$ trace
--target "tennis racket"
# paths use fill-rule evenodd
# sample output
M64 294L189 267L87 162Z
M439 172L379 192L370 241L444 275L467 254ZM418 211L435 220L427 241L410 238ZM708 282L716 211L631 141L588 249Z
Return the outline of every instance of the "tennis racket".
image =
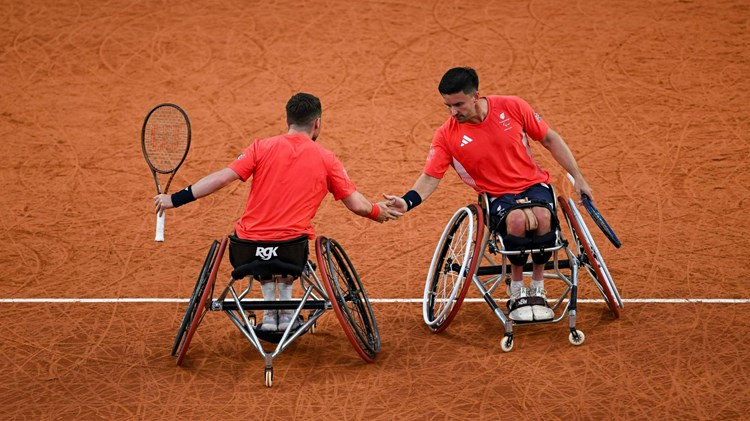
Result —
M165 103L156 106L149 112L144 121L141 136L142 149L146 161L153 175L157 190L157 194L167 193L172 180L177 171L184 161L189 149L191 137L191 126L187 115L179 106L169 103ZM164 230L165 214L157 215L155 242L164 242ZM163 191L158 174L169 176Z
M582 194L582 203L588 214L612 244L617 248L621 247L621 242L613 230L595 206L587 194ZM568 178L574 186L575 184L574 178L570 174L566 174Z

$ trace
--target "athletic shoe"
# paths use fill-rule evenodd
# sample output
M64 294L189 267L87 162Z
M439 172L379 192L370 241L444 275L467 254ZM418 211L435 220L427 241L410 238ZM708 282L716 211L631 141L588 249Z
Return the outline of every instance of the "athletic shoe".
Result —
M285 331L289 325L292 320L292 317L294 313L294 310L281 310L279 315L278 326L278 330ZM293 325L293 330L298 328L300 325L298 318Z
M262 323L259 327L260 330L265 331L274 331L278 330L278 324L277 317L278 310L264 310L263 315Z
M541 287L537 287L529 290L529 296L533 298L534 305L531 306L533 314L533 320L538 321L544 321L554 319L554 311L549 306L547 302L546 291Z
M511 297L508 301L509 317L512 320L517 321L528 322L534 320L532 309L527 300L527 293L528 289L524 288L520 288L519 290L511 293Z

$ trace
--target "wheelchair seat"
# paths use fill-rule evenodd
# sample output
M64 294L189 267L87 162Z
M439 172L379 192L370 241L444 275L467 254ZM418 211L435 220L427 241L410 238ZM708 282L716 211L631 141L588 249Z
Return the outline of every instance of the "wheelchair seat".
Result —
M269 279L274 275L279 275L283 277L291 276L295 278L299 277L305 268L309 251L307 235L304 235L294 239L276 242L270 241L256 241L238 238L234 235L229 235L229 252L230 262L233 268L232 275L233 279L241 279L247 276L253 276L259 279Z

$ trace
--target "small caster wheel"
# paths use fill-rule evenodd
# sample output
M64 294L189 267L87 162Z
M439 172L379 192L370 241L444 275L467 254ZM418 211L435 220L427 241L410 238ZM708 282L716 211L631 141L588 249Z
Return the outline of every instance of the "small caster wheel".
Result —
M504 336L502 340L501 341L501 349L505 352L510 352L512 349L514 344L512 335L507 335L509 336Z
M585 336L583 332L579 330L571 330L571 331L568 338L571 344L578 346L584 343L585 339Z
M270 388L273 384L273 368L268 366L265 370L265 386Z

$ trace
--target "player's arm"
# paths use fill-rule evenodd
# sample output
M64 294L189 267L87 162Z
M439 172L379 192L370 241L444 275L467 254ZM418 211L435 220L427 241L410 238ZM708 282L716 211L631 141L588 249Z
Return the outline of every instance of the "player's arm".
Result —
M158 214L162 214L164 210L183 205L191 202L199 198L207 196L219 190L232 182L240 179L240 177L235 171L230 168L225 168L215 172L204 177L194 184L173 194L161 194L154 197L154 204L155 210Z
M541 141L541 143L551 154L556 161L573 177L575 189L579 196L585 194L593 200L592 190L582 174L571 151L561 136L552 129L548 129L547 133Z
M422 173L415 182L411 190L401 197L389 195L383 195L387 200L388 207L400 212L406 212L419 205L423 201L427 199L437 188L441 179L433 177L425 173Z
M360 216L366 217L381 223L391 219L396 219L402 215L402 213L396 210L389 208L384 202L378 203L372 203L368 200L360 193L356 191L346 197L341 199L345 206L352 212Z

